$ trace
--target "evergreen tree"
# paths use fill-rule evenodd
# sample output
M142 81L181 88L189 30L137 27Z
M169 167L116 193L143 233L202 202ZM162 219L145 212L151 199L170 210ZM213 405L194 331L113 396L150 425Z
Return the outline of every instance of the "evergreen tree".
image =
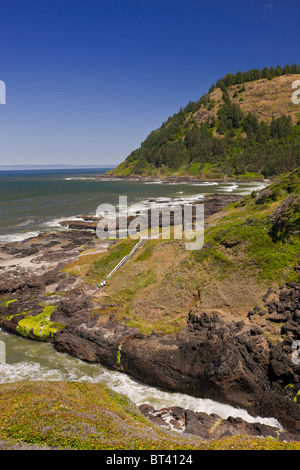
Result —
M287 74L291 73L291 69L289 65L288 64L284 66L283 69L283 74Z
M262 78L266 79L270 79L270 72L268 67L264 67L262 71Z
M271 66L269 70L269 78L272 79L275 77L275 70L273 66Z

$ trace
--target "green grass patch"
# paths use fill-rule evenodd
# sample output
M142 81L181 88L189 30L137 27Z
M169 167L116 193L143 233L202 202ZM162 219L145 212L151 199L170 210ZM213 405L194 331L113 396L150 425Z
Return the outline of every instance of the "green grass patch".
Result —
M122 288L118 291L118 297L126 302L131 301L135 298L136 294L142 290L150 286L156 281L156 277L155 273L151 270L141 272L136 276L131 277L128 283L128 287Z
M138 240L134 240L129 238L124 240L119 241L110 247L107 252L103 253L97 260L92 262L90 265L86 275L86 281L91 284L92 283L96 283L106 278L109 273L121 260L124 256L128 255L136 244Z
M249 172L247 171L243 174L235 175L235 179L240 180L263 180L264 178L264 176L258 173L254 172Z
M294 265L298 263L300 256L300 239L296 236L291 236L288 241L282 240L278 240L274 241L271 231L272 225L268 216L263 214L242 218L240 214L230 215L221 220L218 226L207 232L206 243L203 249L195 253L194 258L199 262L206 260L209 264L210 269L225 275L228 270L242 269L242 271L249 270L258 275L258 280L274 281L279 283L287 281L296 280L296 274L293 269ZM226 256L226 252L230 253L230 259Z
M154 248L153 245L149 244L150 245L145 246L141 253L138 255L137 260L138 261L147 261L152 256Z

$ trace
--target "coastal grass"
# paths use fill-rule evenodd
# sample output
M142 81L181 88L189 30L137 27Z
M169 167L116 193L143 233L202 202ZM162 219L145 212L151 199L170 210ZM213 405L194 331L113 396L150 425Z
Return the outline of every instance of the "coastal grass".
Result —
M97 302L99 313L107 314L112 311L120 320L125 317L128 326L138 327L144 333L148 333L154 330L158 332L170 333L176 331L182 325L181 320L188 312L188 308L192 305L190 295L191 283L194 287L194 279L185 279L186 274L179 269L187 254L181 247L181 241L160 240L148 240L128 262L125 266L118 271L110 278L105 290L105 296L100 296ZM110 304L110 310L105 308L106 304Z
M137 241L130 238L118 241L108 249L108 252L104 254L101 258L95 261L91 264L86 276L86 283L93 284L102 281L118 263L124 256L128 255L135 245Z
M231 204L223 211L215 215L205 233L205 248L193 254L194 259L200 262L210 257L216 261L215 265L221 265L223 272L236 269L250 271L260 281L273 281L280 283L295 279L289 279L293 274L293 267L298 261L300 257L300 242L299 231L300 225L299 210L300 176L299 170L284 177L279 181L270 186L265 192L266 196L260 201L257 195L248 195L239 202ZM296 203L286 211L282 211L281 231L275 232L272 217L280 205L290 194L294 194Z
M160 427L145 418L136 406L125 396L117 393L101 384L60 381L33 381L2 384L0 386L0 449L69 450L254 450L300 450L300 442L284 442L274 438L251 438L241 435L226 437L221 439L205 440L196 436L180 434Z
M300 240L298 236L291 236L288 241L280 239L274 241L271 232L272 226L268 215L260 214L256 214L251 216L249 212L245 215L240 213L238 216L226 218L228 220L221 220L219 224L206 233L206 244L203 250L195 253L193 257L196 262L201 263L207 260L213 273L219 278L223 276L227 276L229 272L238 271L246 272L256 277L258 282L275 282L279 284L285 282L290 282L296 279L296 274L293 269L293 266L298 263L300 255Z
M92 254L85 254L81 256L76 260L66 264L62 270L62 272L68 273L72 275L83 277L86 276L86 275L89 270L92 263L99 260L105 254L103 253L94 253Z
M130 238L117 241L110 246L107 251L104 251L99 253L85 254L79 257L79 259L67 264L62 271L73 275L77 275L83 278L86 283L91 285L101 281L106 278L109 273L118 263L123 257L130 253L137 241Z
M147 420L127 397L116 393L101 384L91 384L75 382L45 382L41 381L10 384L1 384L0 389L0 442L21 443L37 447L41 445L54 449L89 450L137 450L160 449L193 449L197 447L197 439L183 438L165 431Z

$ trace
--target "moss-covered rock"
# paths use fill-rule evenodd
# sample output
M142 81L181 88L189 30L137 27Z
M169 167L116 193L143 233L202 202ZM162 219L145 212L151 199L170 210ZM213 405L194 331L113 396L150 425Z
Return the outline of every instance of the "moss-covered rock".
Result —
M64 328L66 325L55 323L50 320L51 315L56 307L54 306L46 305L41 313L35 316L31 315L26 315L25 318L21 319L18 323L16 330L21 336L31 338L42 341L47 341L58 331Z

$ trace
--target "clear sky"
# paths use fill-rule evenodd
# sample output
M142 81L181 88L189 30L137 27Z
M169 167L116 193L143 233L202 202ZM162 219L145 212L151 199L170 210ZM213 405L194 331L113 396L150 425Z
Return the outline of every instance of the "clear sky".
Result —
M198 100L217 80L229 72L245 71L252 68L299 63L299 32L300 0L216 0L212 1L192 0L0 0L0 79L6 84L6 104L0 104L0 165L36 164L113 165L122 161L146 138L149 133L190 101Z

